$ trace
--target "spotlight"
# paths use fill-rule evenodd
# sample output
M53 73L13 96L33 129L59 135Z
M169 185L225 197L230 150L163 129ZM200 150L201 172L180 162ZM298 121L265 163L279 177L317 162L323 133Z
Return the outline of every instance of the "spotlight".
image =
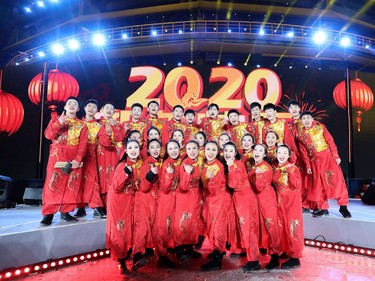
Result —
M183 33L182 30L179 30L178 33L181 34Z
M73 39L72 39L68 41L68 45L70 49L75 50L77 50L79 48L79 44L77 40Z
M123 33L122 36L123 39L127 39L128 37L129 36L125 33Z
M219 59L217 62L218 66L220 63Z
M152 36L156 36L157 34L157 32L153 30L152 33L151 31Z
M275 62L274 67L277 67L277 64Z
M350 39L347 37L345 37L340 40L340 45L343 47L348 47L350 44Z
M314 42L319 45L324 43L326 41L327 37L326 33L322 31L319 31L315 33L313 37Z
M16 62L16 66L20 65L19 64L19 62Z
M38 7L43 8L45 7L45 5L43 1L37 1L37 3Z
M44 52L40 51L39 53L38 51L38 56L40 57L44 57L45 56Z
M228 29L228 33L231 33L231 29Z
M366 45L365 48L368 49L371 47L368 45Z
M258 68L260 68L260 65L258 64L255 66Z
M28 62L29 60L29 58L25 58L25 61Z
M295 32L291 31L287 33L286 36L289 37L294 37L294 33Z
M103 34L99 33L95 34L93 37L93 41L95 45L99 46L103 46L105 43L105 38Z
M58 3L60 1L58 0L50 0L51 3Z
M232 66L232 63L230 62L226 65L231 66Z
M182 65L181 62L178 62L178 66L181 66Z
M190 64L193 64L194 63L192 59L190 62Z
M166 64L164 61L163 65L165 66ZM100 254L101 254L101 253L100 252Z
M60 55L64 53L64 47L60 44L54 44L51 49L52 49L53 53L56 55Z
M289 69L292 69L294 67L290 66L289 65Z
M265 33L266 32L262 29L260 29L259 34L260 35L264 35Z
M247 66L247 63L245 61L244 66Z
M32 12L31 8L27 7L24 8L26 13L31 13Z

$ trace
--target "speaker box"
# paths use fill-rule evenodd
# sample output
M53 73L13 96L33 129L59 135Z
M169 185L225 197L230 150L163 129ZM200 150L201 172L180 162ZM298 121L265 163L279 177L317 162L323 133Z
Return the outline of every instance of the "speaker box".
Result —
M42 188L34 187L26 187L23 198L24 204L29 205L38 206L42 205L42 196L43 186L40 187Z

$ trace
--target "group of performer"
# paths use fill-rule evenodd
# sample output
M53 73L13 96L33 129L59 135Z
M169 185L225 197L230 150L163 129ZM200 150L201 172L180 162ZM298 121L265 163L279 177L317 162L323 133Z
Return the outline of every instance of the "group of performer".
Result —
M324 125L314 120L312 112L301 112L299 104L294 100L289 103L290 120L279 119L275 104L266 104L263 108L266 119L261 116L262 107L257 101L250 105L252 121L246 124L239 121L240 113L234 109L229 110L226 118L219 117L219 106L213 103L208 106L207 117L197 120L195 112L178 105L173 108L172 119L165 121L158 118L159 104L152 100L147 106L147 116L143 116L143 106L138 103L132 104L130 120L121 124L113 119L115 108L109 101L100 108L101 120L94 119L100 107L95 99L87 100L84 107L85 116L81 121L76 115L79 110L78 100L72 97L67 99L62 115L52 118L45 132L46 138L52 141L43 192L42 225L51 225L55 213L60 211L62 220L73 222L86 215L85 207L94 208L94 217L107 218L106 243L111 252L111 257L118 262L119 269L124 273L147 264L146 249L153 249L158 259L158 266L171 268L184 259L201 257L199 250L206 236L213 250L202 270L221 269L223 256L227 252L246 255L247 263L240 268L245 271L252 271L261 269L259 262L261 251L271 256L269 263L264 266L269 270L279 267L288 268L299 266L304 243L302 213L312 212L314 218L328 215L328 199L336 199L344 218L352 217L347 208L348 194L337 149L332 137ZM281 254L288 260L280 265ZM133 260L128 269L126 259ZM79 208L74 216L70 214L75 208Z

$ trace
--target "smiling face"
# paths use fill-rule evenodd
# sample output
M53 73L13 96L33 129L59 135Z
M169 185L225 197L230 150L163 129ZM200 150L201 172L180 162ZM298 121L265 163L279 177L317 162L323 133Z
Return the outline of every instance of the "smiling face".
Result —
M290 156L290 152L288 148L284 146L280 146L282 147L277 148L277 152L276 154L279 165L281 165L287 162Z
M209 142L211 143L207 143L205 147L205 156L208 162L209 163L215 160L218 154L218 147L215 143Z
M227 134L223 134L219 136L219 141L218 141L220 149L223 149L226 142L227 143L230 139L230 138Z
M102 107L101 112L104 118L108 119L112 117L114 113L115 110L113 105L109 104L107 104Z
M149 114L153 117L156 117L159 110L159 105L157 103L153 102L148 105L148 110Z
M254 120L257 121L260 119L261 115L260 116L261 112L261 110L257 105L255 108L254 106L251 110L251 115Z
M180 151L179 145L173 141L172 142L168 142L167 147L167 153L169 157L173 159L177 159L179 157Z
M68 99L65 104L64 109L66 111L66 115L69 117L74 117L79 110L79 106L77 100L73 99Z
M148 150L149 154L154 158L157 159L160 155L161 147L159 142L157 141L151 141L151 143L149 143Z
M183 137L183 133L180 131L174 131L172 135L172 139L173 139L179 142L180 145L182 145L184 136Z
M133 131L129 137L129 140L136 140L139 144L141 141L141 136L140 132L136 132L136 130L134 133Z
M139 144L133 141L131 141L127 143L126 148L126 152L128 156L128 158L132 160L136 160L138 157L140 153L140 149Z
M303 118L302 116L301 121L305 128L307 129L311 128L312 124L312 123L314 120L312 116L310 115L303 115Z
M205 138L203 134L201 133L196 133L195 135L195 139L198 143L200 147L203 147L205 142Z
M274 147L276 145L278 137L277 139L277 137L275 133L276 132L268 132L266 136L266 143L269 148Z
M142 113L142 109L140 107L136 106L134 106L131 110L131 114L134 121L138 120L140 117Z
M183 109L182 109L179 107L178 107L174 109L172 113L173 117L174 120L179 122L181 119L183 115Z
M266 154L266 151L264 146L260 144L259 144L255 146L253 152L253 157L256 164L260 163L264 158Z
M252 149L253 144L254 145L252 137L248 135L245 135L242 139L242 148L247 151Z
M225 144L224 151L224 156L225 160L229 160L234 159L237 153L236 147L235 146L231 144L227 144L226 146Z
M291 115L293 119L299 119L300 115L300 108L299 106L295 104L291 104L288 109L288 110Z
M265 109L265 113L267 118L268 119L272 122L275 121L276 117L276 115L277 111L271 108L270 108L266 110Z
M188 113L185 115L185 119L188 124L193 124L195 116L193 113Z
M160 140L160 134L158 130L153 128L149 130L148 135L148 140L150 140L155 139Z
M194 160L198 157L199 153L199 149L198 145L194 142L189 142L186 146L186 152L189 158L193 160Z
M98 108L96 104L94 103L88 103L84 108L86 116L87 117L92 119L98 111Z
M239 116L238 114L234 112L234 113L229 114L228 118L231 125L235 126L238 125L239 121Z
M216 106L211 106L209 110L208 108L208 114L210 118L215 119L219 113L219 112Z

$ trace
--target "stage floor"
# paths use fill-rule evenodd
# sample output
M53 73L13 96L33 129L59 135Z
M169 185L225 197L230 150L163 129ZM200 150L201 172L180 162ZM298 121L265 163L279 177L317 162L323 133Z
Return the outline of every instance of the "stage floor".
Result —
M105 219L93 219L93 210L87 208L87 216L74 223L61 222L58 213L55 217L51 226L41 226L41 207L36 207L17 204L17 208L7 209L0 209L0 271L7 268L16 267L36 263L42 261L69 256L105 248ZM363 205L361 201L356 199L351 199L348 208L352 214L352 219L344 219L338 211L338 207L335 201L330 201L330 215L322 218L315 218L310 214L304 214L305 238L323 240L336 243L350 244L375 249L374 235L375 231L375 206Z

